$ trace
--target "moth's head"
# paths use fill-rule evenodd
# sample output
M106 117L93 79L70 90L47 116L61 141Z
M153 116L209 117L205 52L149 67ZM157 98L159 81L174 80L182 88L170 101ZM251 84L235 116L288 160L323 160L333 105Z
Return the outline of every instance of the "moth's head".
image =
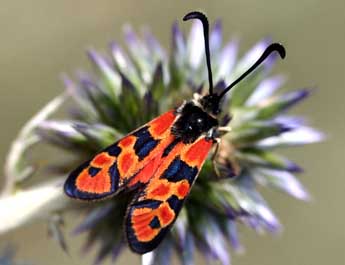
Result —
M217 116L221 111L221 103L222 99L226 94L233 87L242 80L253 71L274 51L278 52L281 58L285 58L285 48L281 44L277 43L273 43L268 46L261 56L251 67L232 83L222 91L218 94L213 92L213 81L212 74L210 57L209 40L209 25L207 17L201 12L194 11L185 15L183 19L185 21L192 19L198 19L202 22L203 28L204 40L206 59L208 73L209 85L209 93L197 100L203 109L212 116Z
M193 101L189 101L184 104L178 109L179 117L173 126L173 133L176 137L181 138L184 143L190 143L196 140L199 136L203 134L207 134L211 129L218 126L218 120L212 115L211 115L202 108L198 102Z
M216 94L207 94L199 99L199 102L203 109L205 111L211 115L214 116L216 116L221 113L221 106L220 97Z

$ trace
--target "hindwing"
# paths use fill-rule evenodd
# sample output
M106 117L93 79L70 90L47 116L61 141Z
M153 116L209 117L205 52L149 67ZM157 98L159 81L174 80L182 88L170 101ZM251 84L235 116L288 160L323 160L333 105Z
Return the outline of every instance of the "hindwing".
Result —
M132 250L138 253L145 253L151 251L157 247L171 227L176 219L191 188L213 144L212 140L201 137L196 142L189 144L178 142L170 152L166 156L161 158L161 162L154 175L134 200L129 207L126 218L126 233L129 244Z

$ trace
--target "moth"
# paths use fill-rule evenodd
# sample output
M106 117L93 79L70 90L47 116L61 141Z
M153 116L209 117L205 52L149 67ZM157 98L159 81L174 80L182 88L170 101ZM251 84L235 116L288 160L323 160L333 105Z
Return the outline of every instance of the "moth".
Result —
M203 26L204 42L208 74L209 88L208 94L188 100L179 106L165 113L142 126L103 150L71 172L64 185L64 191L70 197L81 200L90 201L108 198L123 192L134 191L135 195L128 208L124 223L128 243L130 248L135 252L141 254L154 250L158 246L174 223L199 173L213 146L218 146L221 136L230 129L219 125L219 115L221 111L221 104L226 93L255 69L273 52L278 52L281 58L285 58L285 49L280 43L274 43L269 45L258 60L236 80L218 94L214 92L211 67L209 43L209 24L206 16L200 12L194 11L184 16L183 20L199 19Z

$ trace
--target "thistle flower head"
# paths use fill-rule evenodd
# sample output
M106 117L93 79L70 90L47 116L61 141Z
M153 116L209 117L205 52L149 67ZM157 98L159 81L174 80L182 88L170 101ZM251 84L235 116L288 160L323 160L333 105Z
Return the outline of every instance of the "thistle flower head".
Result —
M208 79L203 42L202 25L196 21L192 26L188 35L183 34L177 22L172 25L171 48L169 52L161 46L157 39L146 29L140 37L128 25L124 30L126 44L124 48L114 41L110 46L110 52L106 55L91 49L87 52L95 71L91 73L77 72L75 78L63 77L66 93L52 101L25 126L12 146L6 166L7 180L4 199L0 201L0 207L8 202L19 203L20 199L31 198L27 192L34 191L49 194L48 199L38 206L30 208L29 216L36 216L39 208L46 207L45 217L49 220L53 233L62 246L66 247L60 230L61 222L56 220L56 215L68 211L80 211L83 215L83 221L74 229L73 234L87 233L84 250L100 245L95 264L110 256L116 258L126 246L122 230L126 208L131 197L126 195L97 203L84 204L68 201L61 192L61 184L71 170L103 148L167 110L177 106L187 99L192 98L194 93L202 95L209 89L205 85ZM216 168L212 164L211 159L207 160L189 196L172 229L156 250L144 256L143 263L168 264L171 254L176 253L182 264L193 264L196 249L209 260L217 259L223 264L230 264L230 258L227 249L228 242L237 252L242 249L237 232L237 225L241 223L257 231L277 232L282 226L257 189L258 185L267 186L284 192L298 199L308 200L309 194L296 177L302 170L300 166L278 153L278 148L303 145L320 141L323 137L321 133L309 126L304 119L287 114L289 109L309 96L311 89L299 89L286 92L278 91L284 84L285 78L281 75L271 75L277 56L272 54L261 66L246 79L232 89L222 105L222 115L220 119L222 126L231 126L232 130L223 136L216 159ZM217 20L210 33L210 48L214 87L217 92L222 90L255 62L270 43L268 39L263 39L251 48L245 55L238 57L239 40L235 39L223 45L222 40L222 24ZM71 155L60 160L45 158L49 163L43 166L23 158L34 151L31 147L38 144L50 144ZM52 179L48 184L26 191L20 190L26 187L29 177L35 177L40 167L47 169L44 173ZM68 109L68 115L62 119L53 118L53 113L59 109ZM24 220L11 226L23 224ZM28 199L26 203L37 203Z

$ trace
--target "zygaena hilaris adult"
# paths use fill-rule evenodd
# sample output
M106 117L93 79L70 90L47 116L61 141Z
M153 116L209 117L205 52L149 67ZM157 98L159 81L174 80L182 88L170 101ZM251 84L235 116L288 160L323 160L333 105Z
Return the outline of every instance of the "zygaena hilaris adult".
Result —
M125 228L129 246L133 251L141 254L151 251L157 247L171 227L179 214L185 200L213 145L219 143L220 136L229 129L220 127L217 117L221 111L221 101L224 95L234 86L249 74L267 58L274 51L278 52L283 59L285 55L285 50L283 46L277 43L270 44L256 63L219 94L213 92L213 85L209 47L209 25L206 16L199 12L192 12L185 15L184 20L199 19L203 25L204 39L209 82L209 93L187 101L175 109L167 112L149 122L105 149L73 171L65 182L64 189L67 195L73 198L89 201L101 199L116 195L121 191L136 191L133 201L129 204L125 222Z

